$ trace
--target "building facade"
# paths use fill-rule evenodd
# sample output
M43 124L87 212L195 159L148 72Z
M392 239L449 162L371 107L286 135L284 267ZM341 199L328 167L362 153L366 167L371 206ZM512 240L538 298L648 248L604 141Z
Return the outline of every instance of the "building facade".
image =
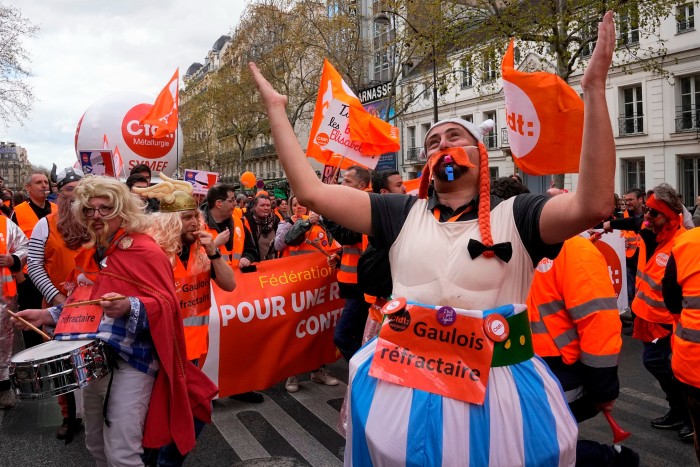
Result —
M659 37L665 40L667 51L663 66L670 76L639 69L625 70L616 67L610 71L607 98L617 151L617 170L614 190L619 194L636 187L646 190L665 181L679 190L687 206L692 206L700 192L700 33L695 29L694 14L695 4L691 3L678 5L670 16L661 21ZM464 62L449 72L458 77L439 99L439 118L460 117L478 123L491 119L495 121L495 129L483 139L488 150L492 178L518 173L509 147L506 126L506 111L499 74L501 62L484 57L484 63L491 61L491 65L481 69L478 78ZM406 80L399 83L403 92L423 93L398 120L402 138L401 167L404 177L412 178L418 174L426 161L420 159L420 146L433 120L431 95L432 89ZM644 39L634 27L621 29L618 21L618 40L627 47L645 47ZM549 178L523 176L532 192L544 192L549 186ZM569 84L580 93L581 71L569 78ZM577 179L575 174L566 176L566 187L575 190ZM489 86L477 89L475 84L476 79L493 81ZM541 61L541 57L525 56L518 69L529 59Z
M29 171L30 165L28 159L27 150L13 142L0 142L0 175L4 180L4 186L9 188L15 191L24 187L24 180Z

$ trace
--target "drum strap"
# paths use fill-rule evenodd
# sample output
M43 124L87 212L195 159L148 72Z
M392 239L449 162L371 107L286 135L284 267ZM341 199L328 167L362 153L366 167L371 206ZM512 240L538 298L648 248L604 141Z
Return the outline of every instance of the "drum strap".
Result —
M103 413L104 423L109 429L110 425L110 422L107 415L108 410L108 406L111 392L111 388L113 380L115 370L119 369L118 360L116 353L110 350L106 352L110 361L112 370L110 373L110 377L104 402L103 407Z

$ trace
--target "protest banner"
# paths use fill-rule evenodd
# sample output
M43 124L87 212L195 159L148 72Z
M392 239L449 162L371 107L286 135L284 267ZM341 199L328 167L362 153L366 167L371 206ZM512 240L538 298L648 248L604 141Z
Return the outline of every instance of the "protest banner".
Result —
M617 305L619 312L630 306L627 293L627 278L625 248L625 240L622 231L615 230L611 233L597 233L598 240L595 240L594 244L603 255L608 266L608 269L617 299ZM582 236L589 238L590 236L586 231Z
M232 292L224 292L212 284L212 303L209 322L209 351L202 369L220 388L219 397L267 388L290 376L314 370L337 359L339 355L333 342L334 330L345 301L339 298L336 272L328 266L325 256L319 252L256 263L257 271L245 274L235 269L236 289Z
M313 158L326 165L335 165L345 163L346 167L355 163L371 169L377 165L380 155L400 149L398 128L368 113L355 95L329 61L325 60L306 153L308 157Z
M217 183L219 176L219 174L215 172L208 172L199 170L185 169L184 174L184 180L192 184L194 194L206 194L209 189Z

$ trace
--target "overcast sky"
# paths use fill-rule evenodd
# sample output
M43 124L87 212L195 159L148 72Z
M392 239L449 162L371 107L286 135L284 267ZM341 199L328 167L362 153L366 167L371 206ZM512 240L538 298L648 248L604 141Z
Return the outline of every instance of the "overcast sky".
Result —
M0 127L0 140L16 142L27 149L31 163L49 168L54 161L60 169L75 163L74 139L77 123L87 108L98 100L116 92L138 92L156 97L179 66L181 79L192 62L203 63L207 53L222 34L228 35L236 24L245 4L244 0L163 0L159 1L123 0L0 0L21 10L24 17L41 28L36 38L27 40L26 46L32 58L30 79L36 99L31 113L24 126Z

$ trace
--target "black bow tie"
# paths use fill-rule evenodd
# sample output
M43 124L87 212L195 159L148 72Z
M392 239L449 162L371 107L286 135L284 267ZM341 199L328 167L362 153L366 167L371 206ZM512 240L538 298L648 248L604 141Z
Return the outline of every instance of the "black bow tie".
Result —
M504 262L508 263L512 257L512 246L510 242L499 243L492 246L486 246L477 240L470 238L467 248L471 258L474 259L480 256L486 251L493 251L496 256Z

